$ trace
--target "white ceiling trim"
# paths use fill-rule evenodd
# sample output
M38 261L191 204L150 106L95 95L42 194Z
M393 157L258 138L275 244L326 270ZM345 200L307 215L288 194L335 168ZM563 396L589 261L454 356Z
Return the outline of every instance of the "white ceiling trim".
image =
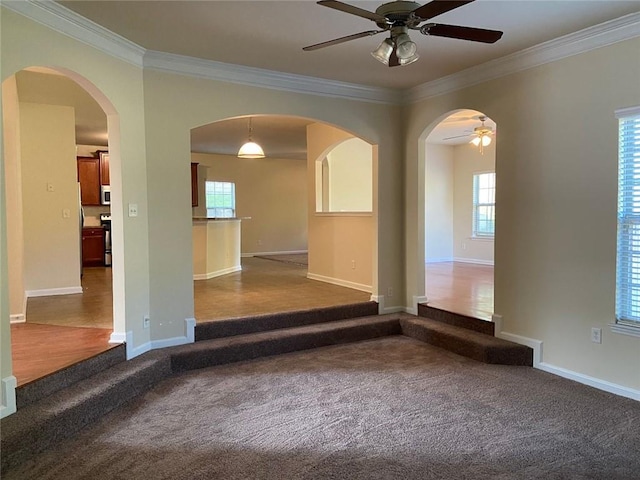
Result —
M87 19L51 0L38 1L30 0L19 0L17 1L2 1L1 6L13 11L63 34L131 64L141 67L143 66L143 56L145 49L134 43Z
M147 50L144 56L144 67L149 69L233 83L306 94L311 94L355 100L391 104L397 104L401 102L402 95L401 91L336 81L307 76L279 72L270 70L231 64L162 52Z
M558 60L640 36L640 13L635 13L594 26L582 30L526 49L519 52L472 67L410 89L405 92L404 103L415 103L436 96L448 93Z
M225 63L148 50L118 35L53 1L18 0L1 2L1 6L29 18L54 30L131 64L141 67L184 75L300 93L312 94L379 103L413 103L491 80L547 63L640 36L640 13L635 13L558 38L501 58L453 74L404 91L366 86Z

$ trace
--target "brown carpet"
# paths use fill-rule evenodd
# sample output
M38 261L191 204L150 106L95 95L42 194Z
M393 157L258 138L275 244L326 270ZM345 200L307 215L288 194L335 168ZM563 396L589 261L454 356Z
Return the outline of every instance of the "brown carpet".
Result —
M482 364L408 338L399 336L308 351L191 372L163 382L127 406L105 417L101 422L2 477L6 479L261 479L362 479L640 479L640 404L526 367L513 367Z

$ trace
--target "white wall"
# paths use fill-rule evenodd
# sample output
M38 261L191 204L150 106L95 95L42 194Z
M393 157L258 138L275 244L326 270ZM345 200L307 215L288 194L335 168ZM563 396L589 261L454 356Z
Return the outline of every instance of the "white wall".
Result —
M306 162L299 160L270 158L260 159L240 159L234 156L192 153L191 160L200 164L199 172L204 172L207 181L233 182L236 186L236 216L244 219L241 224L241 251L244 256L268 252L307 251L307 190L306 186L307 170ZM206 202L203 196L199 204Z
M372 191L373 187L372 170L372 147L361 139L351 138L339 144L327 154L328 178L327 192L328 196L329 212L372 212Z
M494 264L494 240L485 238L473 238L473 174L495 171L495 140L490 145L484 148L484 153L480 154L478 147L468 144L459 145L453 148L454 160L454 213L453 236L453 255L456 261L460 261L473 263Z
M308 200L309 212L308 220L309 230L309 258L308 277L314 279L371 292L373 281L375 237L375 206L373 212L360 214L315 212L316 165L319 159L325 158L326 154L337 145L354 136L349 133L331 126L317 123L307 126L307 154L308 175L307 184L309 188ZM376 162L374 152L374 175Z
M495 313L501 317L503 332L537 347L542 342L540 366L549 371L599 383L600 387L617 386L640 398L640 338L612 332L608 325L614 321L616 246L617 159L617 121L613 113L618 109L640 104L640 37L607 46L449 93L431 97L407 107L406 209L408 299L424 291L423 281L414 265L422 265L424 223L420 197L421 159L419 153L422 138L448 113L464 107L481 111L496 121L499 129L496 147L497 199L497 229L495 241ZM602 329L602 344L591 343L590 332L593 327Z
M454 147L450 146L426 143L425 189L425 262L453 261L454 182Z
M20 126L23 222L24 228L24 286L29 295L58 292L77 293L81 291L80 282L81 259L80 254L80 233L77 173L75 150L75 120L73 108L20 102Z

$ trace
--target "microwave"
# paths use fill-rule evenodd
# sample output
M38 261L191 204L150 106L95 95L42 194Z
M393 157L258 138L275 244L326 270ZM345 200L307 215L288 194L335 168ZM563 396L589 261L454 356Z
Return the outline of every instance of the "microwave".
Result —
M100 201L101 205L110 205L110 185L101 185L101 189L100 193L101 193Z

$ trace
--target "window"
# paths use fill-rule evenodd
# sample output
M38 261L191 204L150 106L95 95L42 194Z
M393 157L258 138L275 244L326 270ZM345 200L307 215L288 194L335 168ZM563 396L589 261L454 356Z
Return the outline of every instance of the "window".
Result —
M487 173L474 174L473 179L473 237L493 237L495 234L495 172Z
M230 182L206 181L205 186L207 216L217 218L232 218L236 216L235 209L235 184Z
M633 110L627 109L618 113L619 123L618 182L617 241L616 287L616 323L640 326L640 107Z

